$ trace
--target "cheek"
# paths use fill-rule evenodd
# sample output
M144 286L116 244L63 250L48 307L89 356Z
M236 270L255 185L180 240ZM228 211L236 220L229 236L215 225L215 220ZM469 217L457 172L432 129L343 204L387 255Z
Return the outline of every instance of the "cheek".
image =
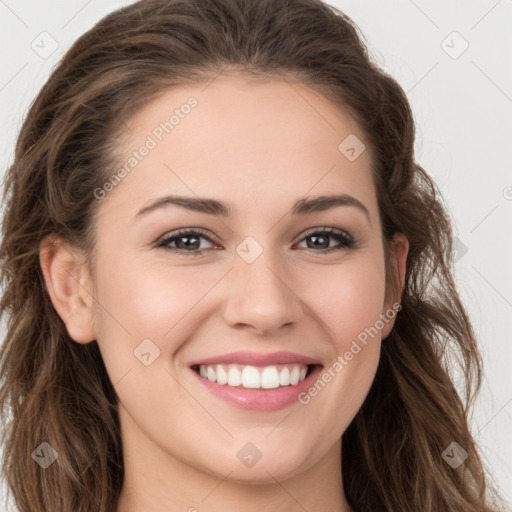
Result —
M373 260L362 258L352 264L322 271L315 276L315 288L309 288L308 298L311 305L315 304L315 311L325 332L325 338L331 346L332 361L324 368L306 394L301 398L301 402L320 423L332 425L333 429L330 435L335 439L342 434L359 410L372 384L379 360L381 343L380 330L382 326L380 322L384 300L385 284L383 263L377 258Z
M162 341L166 334L173 329L186 314L191 311L208 289L208 278L201 279L195 278L179 268L156 269L150 266L129 274L120 273L117 288L114 299L123 304L122 314L131 331L137 335L147 337L151 335Z
M336 346L339 352L344 352L353 340L366 329L374 325L381 315L384 302L385 287L384 268L379 259L365 258L354 258L354 260L341 265L325 267L309 273L310 278L302 282L303 293L317 317L326 331L326 335Z
M120 348L126 349L127 357L133 357L133 350L145 339L150 339L158 346L162 353L170 353L177 349L181 339L189 335L184 330L193 318L199 318L198 313L204 309L198 306L203 298L219 279L219 269L213 266L171 265L163 259L150 262L135 258L120 258L110 261L107 254L97 272L97 300L96 323L99 342L105 352L111 347L116 349L116 360L120 359Z

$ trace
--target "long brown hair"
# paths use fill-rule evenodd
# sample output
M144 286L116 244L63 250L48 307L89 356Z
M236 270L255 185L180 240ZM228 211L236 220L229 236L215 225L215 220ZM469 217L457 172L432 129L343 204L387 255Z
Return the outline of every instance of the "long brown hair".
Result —
M20 512L112 512L115 508L124 477L122 446L117 413L117 396L105 369L96 340L84 345L73 342L52 305L40 269L39 243L52 233L92 255L94 244L95 191L113 174L117 136L122 135L127 120L165 88L187 83L211 81L229 65L250 74L298 80L325 95L352 115L366 135L374 154L373 166L384 241L389 243L396 232L404 233L410 244L400 312L390 336L383 342L379 367L369 394L342 438L342 464L344 492L354 511L488 512L498 509L491 505L484 470L468 426L468 412L481 383L481 360L471 323L459 298L452 274L452 225L436 185L413 158L414 124L409 102L398 83L370 60L363 38L351 20L340 11L317 0L143 0L108 15L74 43L33 102L19 134L13 162L6 174L1 269L4 292L0 305L0 314L7 318L7 332L1 355L0 409L5 420L3 465L6 482ZM43 471L30 454L45 441L59 453L56 462ZM441 454L455 440L469 455L456 470L446 463ZM458 356L465 381L464 389L458 391L450 375L449 354ZM388 255L388 286L396 291Z

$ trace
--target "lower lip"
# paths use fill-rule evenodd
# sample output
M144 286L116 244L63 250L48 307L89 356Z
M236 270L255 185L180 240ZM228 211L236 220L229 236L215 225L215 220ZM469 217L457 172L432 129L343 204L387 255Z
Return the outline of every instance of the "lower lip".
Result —
M230 404L241 409L257 411L274 411L283 409L298 401L298 396L306 391L310 387L321 370L321 366L315 366L309 375L301 382L296 385L269 389L249 389L233 387L216 383L202 377L195 371L191 370L196 376L205 388L209 390L213 395Z

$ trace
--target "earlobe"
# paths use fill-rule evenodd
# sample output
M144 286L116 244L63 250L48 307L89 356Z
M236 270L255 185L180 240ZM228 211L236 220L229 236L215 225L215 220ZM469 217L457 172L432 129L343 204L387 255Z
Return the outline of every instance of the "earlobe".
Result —
M66 326L69 335L76 342L85 344L96 339L96 335L93 323L93 301L88 270L82 253L77 249L67 244L54 234L44 238L40 245L40 263L46 287L54 307Z
M383 340L389 335L394 325L396 316L399 313L396 307L400 302L402 293L405 286L406 262L409 249L409 242L403 233L397 233L394 238L391 250L391 265L395 273L393 281L396 285L396 293L389 293L389 290L386 290L386 299L383 313L387 318L392 317L381 331L381 336Z

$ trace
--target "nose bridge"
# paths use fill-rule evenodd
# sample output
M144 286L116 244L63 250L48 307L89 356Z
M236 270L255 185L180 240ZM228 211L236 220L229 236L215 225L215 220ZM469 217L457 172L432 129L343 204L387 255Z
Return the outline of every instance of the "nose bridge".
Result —
M275 330L284 325L296 323L300 319L303 309L299 299L293 291L293 284L272 250L261 247L260 254L253 260L244 256L252 252L252 258L256 249L248 240L247 245L243 243L238 247L233 269L230 273L229 282L227 286L227 302L225 310L225 319L231 325L244 324L265 333ZM247 252L243 252L244 248Z

